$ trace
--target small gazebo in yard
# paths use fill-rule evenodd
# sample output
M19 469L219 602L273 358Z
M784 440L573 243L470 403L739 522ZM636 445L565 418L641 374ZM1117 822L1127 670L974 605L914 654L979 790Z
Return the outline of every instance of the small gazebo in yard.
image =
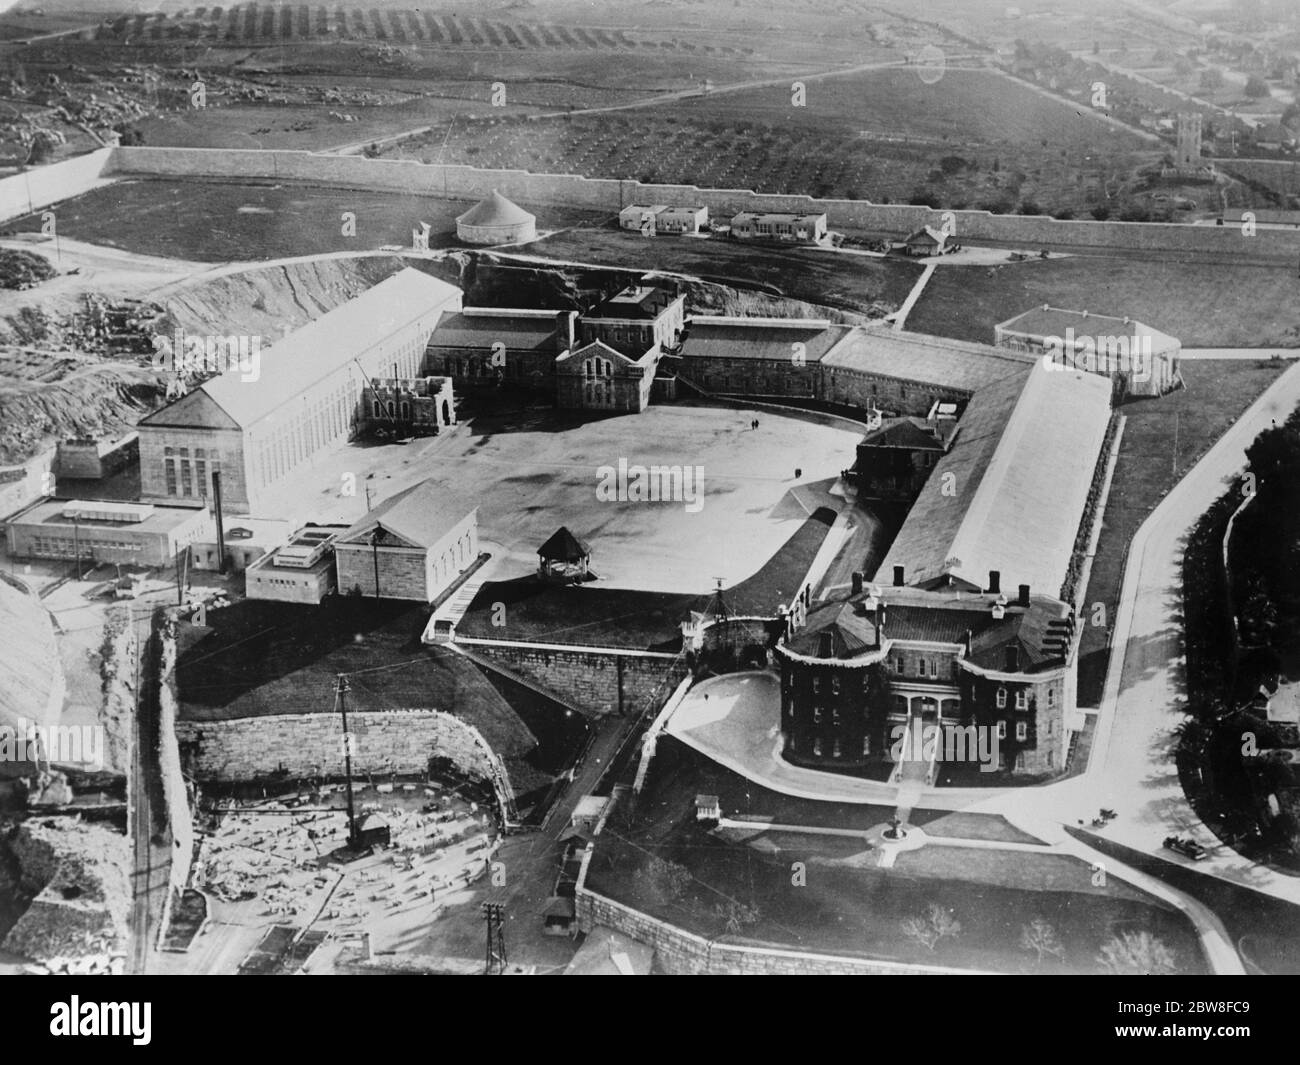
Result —
M561 527L538 549L539 561L538 574L545 579L570 580L583 580L588 576L590 553L588 545L578 539L565 527Z

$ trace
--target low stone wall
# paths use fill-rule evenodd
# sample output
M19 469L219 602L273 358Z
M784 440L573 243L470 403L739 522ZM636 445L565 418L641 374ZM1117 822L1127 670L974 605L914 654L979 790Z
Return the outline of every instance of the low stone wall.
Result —
M906 964L718 942L699 936L590 891L580 883L575 897L580 930L588 933L597 925L610 927L652 947L661 966L673 975L932 975L936 974L973 975L978 971Z
M339 714L274 715L219 721L177 721L176 734L181 752L193 776L203 782L250 782L282 771L293 779L319 775L342 777L344 770L342 729ZM432 757L447 758L471 778L490 779L493 768L490 750L479 734L453 715L429 708L348 713L348 725L353 738L352 765L354 774L416 774L425 772Z
M685 661L674 654L581 648L457 637L456 642L466 645L477 655L494 660L579 708L595 714L617 713L636 714L661 706L688 671Z

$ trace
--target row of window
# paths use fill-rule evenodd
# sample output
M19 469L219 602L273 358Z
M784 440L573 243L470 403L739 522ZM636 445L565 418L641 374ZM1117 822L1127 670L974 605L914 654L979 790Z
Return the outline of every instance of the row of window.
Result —
M32 539L32 552L39 556L64 556L72 558L79 552L82 558L90 557L95 549L119 551L139 552L144 548L139 542L112 540L96 537L86 537L70 538L37 536Z
M830 746L830 757L837 759L844 757L844 745L840 739L834 739ZM821 758L825 752L825 745L821 737L814 737L812 743L812 756ZM1025 755L1023 751L1016 753L1013 765L1016 771L1024 771L1026 760ZM868 757L871 752L870 736L864 736L862 743L862 757ZM789 739L790 752L798 753L798 739L792 734ZM1054 764L1054 752L1049 749L1046 753L1046 766L1051 769ZM999 769L1006 769L1006 754L999 754Z

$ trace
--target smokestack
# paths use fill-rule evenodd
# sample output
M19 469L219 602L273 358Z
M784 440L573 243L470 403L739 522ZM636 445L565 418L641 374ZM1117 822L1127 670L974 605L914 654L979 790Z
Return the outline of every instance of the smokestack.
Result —
M1019 597L1018 601L1020 606L1027 608L1030 606L1030 595L1031 589L1029 584L1019 584Z
M219 470L215 470L212 474L214 497L219 573L225 576L227 567L223 517L221 480L221 474Z
M1000 593L1000 571L996 570L990 570L989 575L987 592L994 594Z
M852 588L852 594L856 596L862 593L863 589L864 576L862 572L853 572L851 576Z
M971 629L967 629L965 632L964 647L965 645L965 657L969 658L972 651L972 645L973 633Z
M878 601L875 614L875 649L883 647L884 633L887 617L887 613L885 603Z
M901 565L895 565L893 568L893 586L900 587L904 586L904 567Z

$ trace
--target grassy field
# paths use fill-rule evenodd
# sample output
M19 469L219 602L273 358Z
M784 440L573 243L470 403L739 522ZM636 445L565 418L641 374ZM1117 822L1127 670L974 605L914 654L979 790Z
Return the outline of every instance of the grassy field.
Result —
M1157 400L1133 400L1121 407L1127 422L1087 590L1079 656L1079 706L1099 705L1109 657L1110 626L1114 621L1128 548L1135 531L1179 479L1288 364L1187 360L1182 367L1186 388ZM1096 603L1105 607L1103 625L1091 624Z
M993 266L937 270L907 319L908 330L992 344L995 324L1041 304L1134 318L1177 337L1185 347L1300 347L1300 308L1295 299L1296 279L1289 267L1137 260L1133 258L1078 256Z
M411 247L411 230L422 220L431 223L430 248L455 244L455 217L472 207L473 201L401 194L280 185L132 179L97 189L57 207L59 230L63 236L134 252L205 262L245 261L376 249L387 244ZM575 209L536 207L539 228L568 226L594 216ZM42 227L39 213L16 221L9 228L32 233ZM355 213L356 237L343 236L342 212Z
M897 259L881 259L809 249L775 247L729 241L725 238L644 237L606 226L584 224L552 234L524 249L528 254L605 266L644 270L662 269L689 274L726 285L760 289L778 295L861 314L879 316L897 309L912 289L923 268L915 263Z
M988 206L1007 211L1030 199L1052 210L1060 205L1079 206L1085 179L1159 158L1149 143L1101 121L1093 114L990 71L951 70L935 85L926 85L913 70L892 68L806 81L804 105L792 106L791 82L757 86L614 113L584 114L538 123L505 112L500 120L437 127L424 137L388 149L394 157L427 158L435 149L446 161L598 176L901 202L923 192L948 207Z
M883 822L889 811L858 808L846 824L835 817L835 805L775 796L663 738L640 796L614 811L595 848L586 883L592 889L705 936L909 962L1017 972L1034 971L1033 956L1019 947L1020 928L1036 916L1050 921L1066 948L1064 964L1048 963L1056 972L1094 972L1100 944L1118 929L1147 928L1175 950L1183 971L1204 971L1194 932L1182 917L1113 878L1103 888L1093 887L1087 865L1067 857L928 846L921 851L900 856L895 869L875 869L874 856L860 841L798 833L762 834L750 845L711 833L694 820L693 796L700 792L718 794L729 817L737 812L808 825L801 811L820 808L818 820L846 827ZM928 951L902 935L901 922L923 913L931 902L946 908L961 924L961 934ZM670 891L651 865L653 857L670 861L686 871L680 892ZM756 920L736 933L726 931L725 910L732 903L754 908ZM790 866L797 861L806 864L806 885L794 886Z

